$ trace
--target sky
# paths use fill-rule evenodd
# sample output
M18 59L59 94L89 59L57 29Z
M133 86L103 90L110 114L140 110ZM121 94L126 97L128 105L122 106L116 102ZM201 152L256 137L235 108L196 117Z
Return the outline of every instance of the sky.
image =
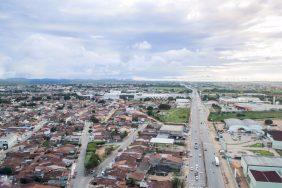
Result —
M208 81L282 81L282 0L152 0L12 0L1 0L0 5L0 79L11 78L23 78L108 79L161 80Z

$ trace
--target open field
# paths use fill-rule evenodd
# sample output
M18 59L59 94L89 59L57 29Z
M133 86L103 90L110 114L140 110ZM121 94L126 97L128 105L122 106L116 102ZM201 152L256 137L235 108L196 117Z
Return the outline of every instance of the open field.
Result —
M162 110L162 111L158 113L154 113L154 117L160 121L168 123L168 122L173 123L184 123L188 122L189 116L190 114L190 110L186 108L172 108L174 109L166 110Z
M172 87L166 86L150 86L152 87L147 87L151 90L153 90L157 92L174 92L179 93L190 92L189 90L184 87L178 86L175 87L171 86Z
M214 121L222 121L225 119L231 118L246 119L282 119L282 111L248 111L246 112L239 112L241 113L235 112L230 112L218 114L216 113L211 113L209 116L209 120Z

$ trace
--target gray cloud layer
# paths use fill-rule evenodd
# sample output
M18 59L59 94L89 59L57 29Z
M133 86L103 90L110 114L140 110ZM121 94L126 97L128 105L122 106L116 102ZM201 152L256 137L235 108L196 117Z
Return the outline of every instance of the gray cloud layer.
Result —
M282 81L282 2L278 0L250 0L246 1L228 0L224 1L218 0L201 1L197 0L106 0L63 0L59 1L51 0L42 1L36 0L12 0L0 2L0 78L18 77L37 78L88 78L92 79L109 78L158 79L203 81L234 81L255 80Z

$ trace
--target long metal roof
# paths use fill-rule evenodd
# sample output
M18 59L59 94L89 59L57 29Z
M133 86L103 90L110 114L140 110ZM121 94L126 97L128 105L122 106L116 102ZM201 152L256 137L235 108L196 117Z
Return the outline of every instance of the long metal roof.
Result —
M266 166L281 167L282 169L282 157L273 157L259 156L243 155L242 158L247 164L247 165L252 166Z

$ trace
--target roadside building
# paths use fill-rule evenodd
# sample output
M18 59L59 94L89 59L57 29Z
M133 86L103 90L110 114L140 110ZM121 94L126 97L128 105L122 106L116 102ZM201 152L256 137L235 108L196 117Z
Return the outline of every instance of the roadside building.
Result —
M282 131L274 130L270 131L269 132L268 130L267 135L270 139L272 143L272 147L273 149L277 149L282 150Z
M262 128L262 126L257 122L253 120L249 119L239 120L240 119L231 118L230 119L226 119L224 120L225 124L225 126L228 130L230 132L238 132L239 130L250 131L250 132L263 133Z
M190 100L188 99L176 99L176 103L175 101L177 108L188 108L190 104Z
M273 188L277 188L282 186L282 181L281 177L282 171L282 158L280 157L273 157L257 156L244 155L241 159L241 165L243 169L244 176L245 176L250 188L262 188L266 187Z
M162 125L162 126L159 132L162 134L167 134L171 137L178 138L180 138L184 136L184 126L182 125Z
M266 171L276 171L280 174L282 174L282 157L273 157L259 156L243 155L241 159L241 167L242 165L244 175L246 176L249 170Z
M157 137L155 138L151 138L150 143L157 147L171 147L174 143L174 139L165 138L161 138Z
M278 171L264 171L250 170L248 171L247 182L249 183L249 187L252 188L266 188L264 187L273 188L280 188L282 185L282 179L279 173L276 172Z

